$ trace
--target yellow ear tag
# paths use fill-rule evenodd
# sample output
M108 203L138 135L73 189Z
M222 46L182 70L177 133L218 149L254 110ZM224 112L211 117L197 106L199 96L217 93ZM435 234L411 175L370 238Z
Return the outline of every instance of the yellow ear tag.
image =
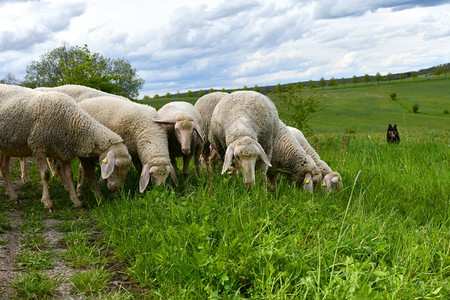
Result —
M307 178L305 181L305 184L309 184L310 182L309 178L308 180Z
M324 188L326 186L326 182L323 182L322 185Z
M141 177L145 176L143 175L145 174L141 173Z
M103 161L101 162L106 164L108 161L107 157L106 157L102 160Z

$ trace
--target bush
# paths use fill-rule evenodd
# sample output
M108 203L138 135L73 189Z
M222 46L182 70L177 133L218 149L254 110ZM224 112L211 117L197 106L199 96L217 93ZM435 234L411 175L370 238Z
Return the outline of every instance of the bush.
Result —
M269 96L278 98L280 104L278 108L280 118L288 125L298 128L306 134L311 133L312 131L308 123L312 115L316 112L320 110L320 100L321 96L316 95L315 92L309 94L309 96L305 96L304 93L305 88L301 86L297 85L292 88L284 92L272 92Z
M444 110L444 114L449 114L449 110Z
M417 113L419 109L419 106L416 104L415 103L412 107L412 109L413 113Z
M396 100L397 99L397 95L395 92L390 94L391 100Z

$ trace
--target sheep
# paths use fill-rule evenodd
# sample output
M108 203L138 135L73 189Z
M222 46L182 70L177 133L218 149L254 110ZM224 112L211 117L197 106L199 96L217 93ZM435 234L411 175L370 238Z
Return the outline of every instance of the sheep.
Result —
M197 175L200 176L200 156L203 146L204 138L202 130L203 123L202 118L198 111L197 111L191 103L180 101L175 101L166 104L158 110L159 119L157 117L154 121L159 124L167 125L167 129L169 141L169 151L173 166L176 167L176 157L183 157L183 165L182 174L184 179L186 180L189 174L189 165L190 161L194 156L194 163Z
M39 87L34 89L36 90L45 92L52 91L56 91L61 92L70 96L74 99L77 103L89 98L107 96L120 98L124 100L128 100L127 98L120 96L104 92L87 86L67 84L68 85L64 85L55 87Z
M263 172L263 180L267 182L266 172L271 165L270 160L272 156L272 150L275 137L278 130L278 112L273 102L267 97L259 93L252 91L237 91L223 97L216 106L211 117L211 122L209 130L209 138L212 154L217 153L224 159L222 174L229 168L232 162L233 158L243 176L246 187L249 188L255 183L255 168Z
M101 174L104 179L108 178L108 189L117 190L125 180L128 166L131 162L131 157L121 137L98 122L81 109L71 97L59 92L39 92L29 88L0 84L0 141L1 169L5 182L6 194L11 201L17 202L18 198L12 186L9 171L9 157L28 157L32 156L37 159L43 186L43 191L41 201L49 212L53 210L53 205L49 197L48 186L49 175L47 165L46 158L57 159L61 167L61 176L65 185L69 188L70 198L76 208L82 207L82 202L78 199L72 179L71 160L76 157L85 158L98 156L101 163Z
M334 172L329 166L329 165L322 160L318 154L308 142L304 135L299 129L292 127L288 126L288 128L293 135L299 142L308 155L312 158L320 170L322 174L323 178L322 187L329 191L336 190L340 190L342 187L342 180L341 176L338 172Z
M280 173L291 179L299 186L303 185L304 189L309 191L313 191L313 183L320 183L322 176L320 171L313 160L306 152L284 123L279 119L279 127L274 144L272 160L271 159L272 166L268 171L268 176L271 183L271 189L274 189Z
M228 93L222 92L215 92L203 96L198 99L194 105L194 106L200 114L202 118L203 122L203 128L202 128L205 140L202 152L202 158L209 170L213 164L212 161L207 164L210 153L210 142L208 139L212 113L217 104L224 96L228 95Z
M169 174L175 182L175 171L170 161L168 146L168 140L167 133L164 126L154 123L153 119L158 118L156 110L150 106L129 101L124 102L123 100L112 97L98 97L87 99L77 104L92 117L122 137L137 169L141 174L139 185L140 192L143 193L151 178L154 185L164 184ZM93 182L92 178L93 172L93 165L88 162L82 164L83 173L90 170L86 179L90 182ZM81 193L85 182L79 180L79 184L77 190Z

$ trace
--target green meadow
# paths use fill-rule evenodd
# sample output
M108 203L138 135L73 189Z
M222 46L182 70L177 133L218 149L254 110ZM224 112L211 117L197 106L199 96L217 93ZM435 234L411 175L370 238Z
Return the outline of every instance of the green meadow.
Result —
M273 193L264 187L258 173L257 184L250 190L245 189L241 176L220 175L219 168L209 176L203 168L200 178L195 178L193 167L188 182L183 182L179 173L177 186L169 180L165 187L148 188L142 195L138 191L139 174L132 167L124 189L116 193L103 190L108 199L103 201L95 200L90 191L85 192L86 213L92 219L99 237L122 267L121 271L146 291L145 295L129 293L126 298L191 299L448 299L450 295L450 184L450 148L449 141L450 115L443 112L450 109L450 80L410 80L341 86L315 89L321 96L321 111L314 115L310 124L316 134L307 138L323 160L343 176L343 190L329 194L323 191L311 193L301 190L284 178ZM51 198L62 207L70 207L67 193L58 179L51 178ZM401 139L399 144L386 144L386 130L389 123L398 125ZM169 101L185 101L186 97L148 101L157 109ZM5 206L7 201L1 186L0 204ZM8 230L6 218L0 218L3 230ZM413 113L411 107L416 103L419 107L418 113ZM396 92L397 100L391 100L390 94ZM39 192L35 192L36 202L40 199ZM19 179L20 171L12 174ZM24 192L30 185L21 187ZM38 174L35 166L31 172ZM192 104L197 99L188 99Z

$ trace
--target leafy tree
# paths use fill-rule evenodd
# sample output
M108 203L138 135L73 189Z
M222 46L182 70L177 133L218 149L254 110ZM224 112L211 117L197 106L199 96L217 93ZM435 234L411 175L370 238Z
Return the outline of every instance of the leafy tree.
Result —
M186 97L195 97L195 94L190 90L186 93Z
M390 94L391 100L395 101L397 99L397 95L395 92Z
M417 113L419 109L419 106L416 104L415 103L412 107L412 109L413 113Z
M261 89L256 85L255 86L253 89L253 91L261 93Z
M288 91L292 89L293 88L294 88L293 84L289 83L287 85L286 83L285 89Z
M378 72L377 72L374 78L375 81L377 81L377 85L379 86L379 82L382 80L382 77L380 73Z
M51 87L66 84L76 84L83 85L101 90L107 92L133 98L138 97L138 90L143 87L144 80L136 74L136 70L132 68L129 62L123 59L109 59L98 53L93 53L88 49L87 45L70 47L64 45L48 52L41 56L39 61L33 61L27 68L23 86L33 87L44 86Z
M304 87L304 86L302 82L298 82L295 87L299 89L305 88Z
M283 86L279 83L278 83L275 88L275 92L283 92L284 90Z
M214 93L216 91L212 88L211 87L208 93Z
M248 88L245 84L242 90L247 91L248 89Z
M354 85L355 87L356 83L359 83L359 79L355 76L357 75L354 75L351 80L351 81Z
M434 70L434 75L436 75L439 79L439 77L442 73L442 69L440 67L436 67L435 72Z
M414 80L418 77L418 73L417 72L413 72L412 71L411 76Z
M365 84L367 85L370 81L371 83L371 77L367 74L365 74L363 78L363 82L367 83Z
M389 82L394 79L394 75L392 73L388 73L386 76L386 78Z
M224 88L222 88L221 92L227 93L226 92L228 91Z
M296 86L285 92L279 92L275 91L270 94L270 97L280 99L275 103L280 103L278 109L280 116L286 123L299 129L306 133L310 133L312 131L308 123L314 113L320 110L320 97L314 92L308 92L308 96L304 95L305 87Z
M406 75L403 73L401 73L398 75L400 80L402 80L406 78Z
M205 94L206 93L202 90L200 90L197 92L197 96L200 97L204 96Z
M325 79L322 77L319 81L319 86L321 86L322 90L326 85L327 83Z
M159 99L160 98L159 94L155 94L153 98L155 99Z
M332 87L336 87L338 86L338 82L333 76L328 82L328 86Z
M143 96L142 101L147 101L151 100L150 96L146 95L144 95L144 98Z
M316 86L315 82L311 80L309 80L308 85L311 89L315 88Z
M446 65L442 67L442 71L445 75L446 78L447 76L448 71L449 73L448 66L447 65Z
M166 98L172 98L172 96L170 92L167 92L165 96L163 97Z
M340 82L344 87L345 89L345 84L347 83L347 79L346 78L342 78L341 80L340 78Z

